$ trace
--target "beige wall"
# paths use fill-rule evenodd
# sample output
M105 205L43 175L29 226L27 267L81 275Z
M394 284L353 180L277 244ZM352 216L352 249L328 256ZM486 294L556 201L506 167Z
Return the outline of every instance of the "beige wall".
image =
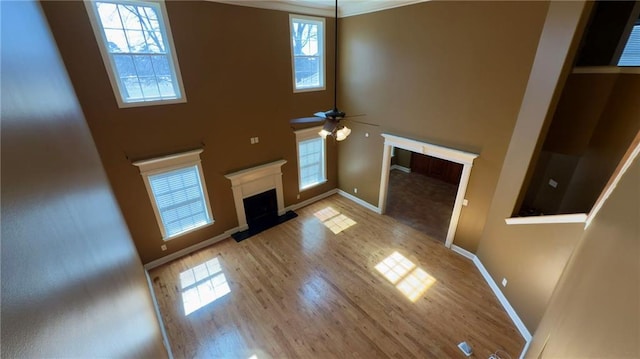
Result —
M521 102L548 5L544 2L444 2L432 1L375 13L341 19L340 58L340 107L348 113L367 115L356 119L379 126L355 125L349 140L340 143L339 160L339 188L353 194L353 188L359 188L358 197L377 206L383 148L379 133L389 133L480 154L474 164L466 197L470 203L462 212L454 243L471 251L476 251ZM367 130L372 136L364 137Z
M576 251L560 281L533 339L527 358L640 358L640 227L639 223L640 213L640 156L629 169L584 234Z
M512 225L506 225L505 218L511 217L527 172L528 167L538 143L538 134L542 132L547 113L554 110L553 104L559 97L560 91L568 74L590 10L590 4L583 2L551 2L547 17L521 108L490 209L480 245L476 254L497 284L507 277L508 285L501 289L528 329L532 332L537 326L559 277L581 234L583 225L579 224Z
M586 149L577 166L560 207L560 213L572 213L589 211L610 177L613 171L634 137L640 130L640 75L622 74L617 79L601 118L597 125Z
M1 357L6 358L84 358L101 357L167 358L146 277L130 236L107 180L90 133L44 17L36 1L11 1L2 3L1 23L2 27L1 108L2 198L1 305Z
M284 158L288 163L283 166L283 178L285 205L297 203L298 185L295 137L289 123L292 118L309 116L314 112L331 108L333 100L333 19L327 19L327 91L293 94L289 36L288 13L201 1L167 1L166 5L188 101L183 104L118 109L83 2L57 2L43 2L44 9L68 70L107 173L142 260L145 263L215 236L237 226L237 220L230 183L223 174ZM164 244L141 177L131 161L198 147L203 143L205 147L202 156L203 170L215 219L214 225L166 242L168 250L162 253L160 246ZM336 144L328 140L328 183L301 193L301 201L337 187ZM250 137L260 137L260 144L250 145Z
M411 166L411 151L399 148L395 148L395 152L396 164L403 167L408 168L412 167Z
M588 213L634 135L640 128L640 108L637 104L640 91L640 76L629 74L583 74L575 73L570 75L565 86L538 161L525 202L546 214L565 213ZM559 183L556 189L548 185L549 178Z

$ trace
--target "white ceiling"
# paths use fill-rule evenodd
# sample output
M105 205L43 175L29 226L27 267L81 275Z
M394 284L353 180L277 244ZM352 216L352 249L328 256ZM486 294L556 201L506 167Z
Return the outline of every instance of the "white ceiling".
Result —
M236 5L277 10L317 16L334 17L335 5L335 0L207 0L211 1ZM389 9L402 6L423 2L429 0L338 0L338 17L345 17Z

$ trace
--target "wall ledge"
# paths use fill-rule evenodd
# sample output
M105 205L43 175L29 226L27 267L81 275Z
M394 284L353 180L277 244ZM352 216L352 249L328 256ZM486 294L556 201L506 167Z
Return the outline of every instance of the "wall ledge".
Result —
M630 67L608 66L585 66L583 67L574 67L572 73L577 74L618 74L616 73L625 74L640 74L640 67Z
M524 217L518 217L506 218L505 221L507 225L537 224L565 223L585 223L587 219L587 214L582 213L578 214L569 214L551 215L547 215Z

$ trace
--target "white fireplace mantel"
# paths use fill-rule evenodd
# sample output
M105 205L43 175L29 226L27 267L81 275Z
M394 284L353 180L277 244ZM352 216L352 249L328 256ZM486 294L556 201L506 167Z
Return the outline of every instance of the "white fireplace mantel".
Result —
M231 181L234 201L238 219L239 230L242 231L248 229L243 199L275 188L276 192L278 211L278 215L282 215L285 213L284 206L282 178L281 166L288 162L285 160L278 160L273 162L238 171L224 176Z

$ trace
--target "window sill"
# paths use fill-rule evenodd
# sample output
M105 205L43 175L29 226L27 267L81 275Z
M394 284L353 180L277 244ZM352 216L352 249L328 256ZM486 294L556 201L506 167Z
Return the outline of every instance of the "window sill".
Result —
M319 186L324 184L328 182L328 181L326 178L325 180L318 182L303 188L299 188L299 192L301 192L312 189Z
M128 108L143 107L150 106L165 105L185 103L187 102L186 97L182 96L181 98L161 100L139 101L125 102L118 98L118 104L119 108Z
M535 224L563 223L586 223L587 215L585 214L561 214L559 215L546 215L538 216L522 217L518 217L506 218L505 221L507 225Z
M322 86L324 87L316 87L308 88L294 89L293 92L296 93L314 92L321 91L325 91L326 89L326 87Z
M166 242L183 236L196 231L210 226L214 224L216 220L211 220L211 222L202 225L183 232L178 233L174 235L168 237L164 237L161 239Z

